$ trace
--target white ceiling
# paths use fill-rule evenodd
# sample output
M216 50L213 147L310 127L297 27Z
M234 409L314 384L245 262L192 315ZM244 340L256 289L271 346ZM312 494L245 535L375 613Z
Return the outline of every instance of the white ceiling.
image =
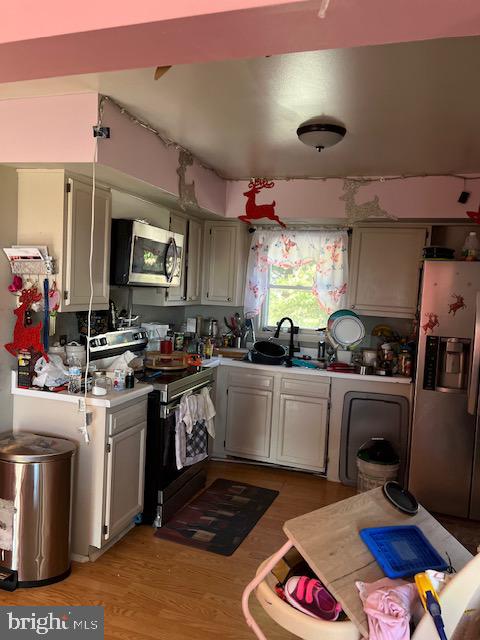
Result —
M462 172L480 171L480 38L475 37L281 55L268 58L178 66L172 68L158 81L153 81L153 69L146 69L74 76L0 85L0 99L23 96L96 91L110 95L177 141L229 178L367 175ZM306 119L321 115L330 116L345 124L349 133L339 145L320 154L298 142L295 131L298 125Z

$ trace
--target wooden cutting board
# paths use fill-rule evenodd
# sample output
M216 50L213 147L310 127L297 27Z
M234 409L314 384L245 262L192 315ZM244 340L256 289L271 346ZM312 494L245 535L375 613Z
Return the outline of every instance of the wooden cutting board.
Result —
M220 355L227 358L242 360L248 352L250 350L243 348L233 348L227 347L223 348L214 348L214 355Z

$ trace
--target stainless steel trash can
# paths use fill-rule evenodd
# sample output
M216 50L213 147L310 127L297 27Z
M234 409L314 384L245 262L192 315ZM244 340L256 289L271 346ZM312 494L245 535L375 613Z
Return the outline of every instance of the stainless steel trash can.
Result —
M63 579L70 574L70 517L72 466L72 458L76 448L75 444L67 440L29 433L0 433L0 588L12 590L18 587L29 587L46 585Z

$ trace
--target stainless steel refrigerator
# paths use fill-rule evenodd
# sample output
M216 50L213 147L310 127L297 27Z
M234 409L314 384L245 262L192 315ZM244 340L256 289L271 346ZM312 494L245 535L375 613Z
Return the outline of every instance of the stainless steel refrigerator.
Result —
M426 261L424 267L421 304L413 422L411 441L409 488L427 509L440 513L480 520L480 430L479 407L480 334L480 263L446 261L442 262Z

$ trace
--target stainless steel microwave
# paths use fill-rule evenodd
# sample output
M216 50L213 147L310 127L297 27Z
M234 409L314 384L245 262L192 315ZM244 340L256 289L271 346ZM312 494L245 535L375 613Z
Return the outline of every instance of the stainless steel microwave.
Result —
M184 236L146 223L133 220L113 219L112 224L111 247L111 271L110 284L115 285L131 285L165 287L176 286L180 285L182 266L182 255L184 243Z

